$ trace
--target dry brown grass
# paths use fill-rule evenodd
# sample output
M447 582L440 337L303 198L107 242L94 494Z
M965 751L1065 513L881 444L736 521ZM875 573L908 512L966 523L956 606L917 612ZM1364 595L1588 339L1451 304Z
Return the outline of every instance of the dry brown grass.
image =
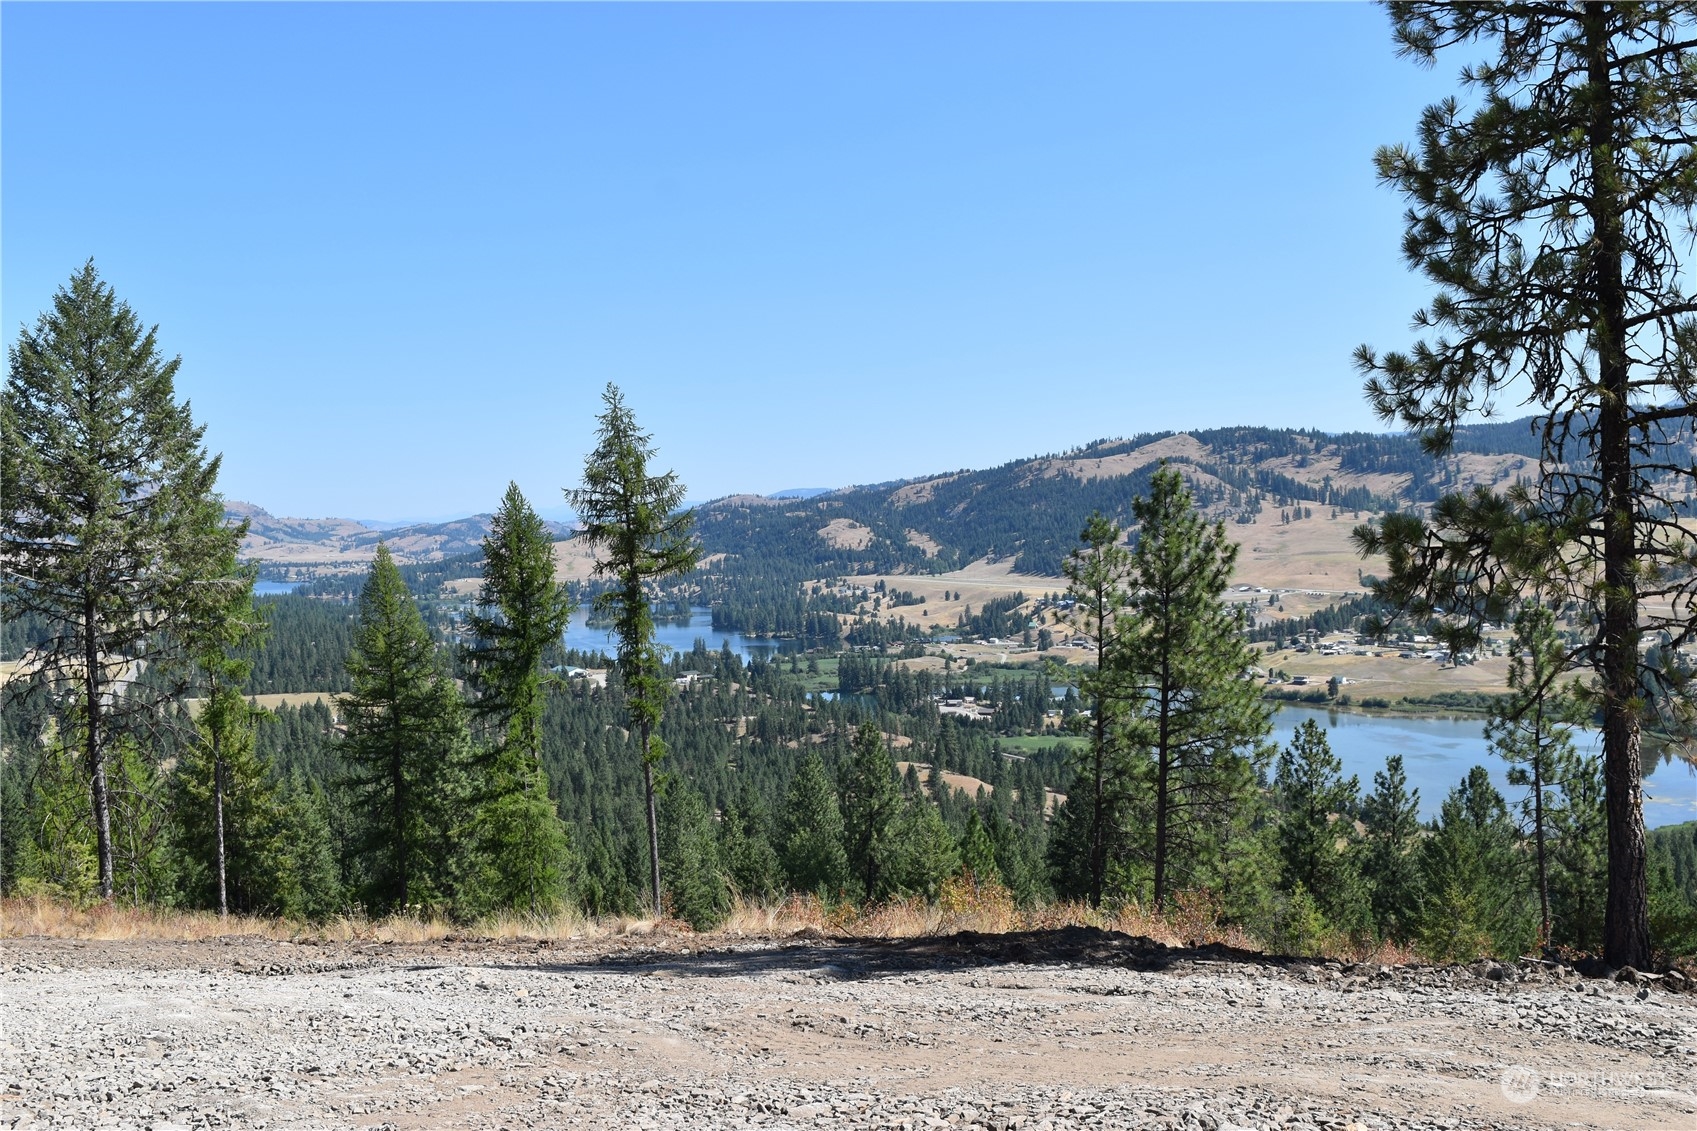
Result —
M1164 914L1134 904L1098 909L1072 901L1021 908L1003 885L962 875L945 882L936 901L917 896L860 907L845 902L829 904L812 895L793 895L775 902L739 899L720 928L694 936L706 942L718 938L819 938L904 939L944 936L966 931L990 934L1086 927L1144 937L1174 947L1220 944L1248 951L1262 951L1264 945L1235 925L1222 923L1215 900L1181 893ZM588 918L573 910L542 917L508 913L466 924L408 915L373 920L353 915L311 925L284 919L159 910L102 904L81 907L42 897L0 899L0 938L46 937L91 940L197 941L225 937L414 944L444 941L554 941L605 938L662 938L696 934L682 921L624 916ZM1417 961L1413 952L1393 944L1361 945L1338 937L1322 943L1314 957L1399 964Z
M83 906L39 896L0 900L0 939L36 936L97 940L155 939L164 940L195 940L225 936L235 936L288 939L302 934L299 924L275 918L236 916L221 918L213 912L185 912L100 903Z

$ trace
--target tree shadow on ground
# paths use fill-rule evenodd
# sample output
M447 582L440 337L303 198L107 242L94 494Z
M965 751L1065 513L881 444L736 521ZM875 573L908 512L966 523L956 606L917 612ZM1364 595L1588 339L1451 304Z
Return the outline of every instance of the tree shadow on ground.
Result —
M706 941L698 951L654 946L606 954L592 961L552 964L544 962L531 968L562 974L620 971L694 977L750 977L795 974L821 981L850 981L920 972L1008 966L1112 966L1147 972L1185 973L1225 965L1251 965L1280 968L1325 961L1268 955L1218 944L1174 948L1148 938L1089 927L1069 927L995 934L966 931L945 935L887 939L833 937L811 932L785 940L725 945Z

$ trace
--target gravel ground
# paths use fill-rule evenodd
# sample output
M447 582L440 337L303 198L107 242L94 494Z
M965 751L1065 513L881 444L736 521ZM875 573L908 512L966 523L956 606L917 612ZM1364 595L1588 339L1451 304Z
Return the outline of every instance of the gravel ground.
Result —
M1435 969L1284 962L1217 949L1173 950L1127 936L1072 929L1054 934L874 942L824 939L744 940L679 936L537 944L473 939L417 944L8 940L0 950L0 1128L253 1128L822 1127L1366 1131L1490 1128L1697 1129L1697 996L1665 981L1630 984L1531 965Z

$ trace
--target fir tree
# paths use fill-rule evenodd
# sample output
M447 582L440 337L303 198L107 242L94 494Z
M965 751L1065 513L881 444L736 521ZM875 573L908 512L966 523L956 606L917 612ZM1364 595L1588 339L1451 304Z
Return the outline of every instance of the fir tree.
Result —
M1172 888L1217 863L1223 819L1253 786L1254 775L1245 771L1271 727L1254 682L1246 677L1254 656L1241 635L1241 617L1222 601L1238 553L1220 523L1209 524L1199 515L1178 471L1163 466L1152 478L1150 496L1132 502L1139 529L1132 562L1128 613L1134 625L1117 662L1148 753L1140 803L1149 811L1153 842L1147 847L1155 907L1163 908Z
M891 834L902 803L894 761L877 723L866 722L856 731L848 757L839 764L839 810L842 816L845 850L851 875L858 881L862 898L870 901L885 894L884 875L892 849Z
M979 882L995 881L1000 883L1001 877L996 858L996 846L976 809L969 814L959 842L960 869Z
M1545 816L1548 824L1548 882L1551 923L1548 941L1581 950L1597 950L1602 943L1607 885L1607 844L1603 778L1598 757L1568 750L1557 756L1552 765L1552 775L1560 784L1560 791ZM1658 946L1668 947L1669 941L1654 934Z
M510 484L483 543L484 566L477 611L467 620L474 642L464 649L474 717L483 723L493 748L476 788L479 805L476 837L484 905L526 907L533 916L560 906L571 869L567 831L548 792L543 763L542 719L545 693L560 680L545 667L545 657L558 646L574 608L565 588L555 581L552 538L515 483Z
M1508 782L1528 790L1519 807L1533 841L1534 885L1540 908L1539 940L1547 944L1552 936L1549 885L1550 820L1554 798L1561 785L1558 768L1574 765L1572 729L1582 718L1576 699L1556 685L1567 663L1566 649L1555 629L1552 611L1532 603L1521 610L1514 622L1515 651L1509 663L1508 682L1510 693L1496 704L1486 725L1486 738L1496 753L1509 763Z
M1418 790L1409 791L1401 755L1390 755L1383 771L1374 772L1374 791L1363 800L1362 814L1367 836L1362 855L1362 876L1367 886L1375 927L1381 937L1406 942L1414 928L1414 896L1417 889L1418 867L1415 850L1420 834Z
M1346 930L1360 928L1366 911L1354 853L1355 836L1350 817L1360 796L1357 778L1343 778L1341 761L1330 750L1325 730L1309 719L1298 728L1291 743L1278 757L1274 783L1278 798L1279 816L1276 836L1282 868L1282 888L1290 893L1300 888L1312 896L1317 907L1331 925Z
M1514 956L1530 941L1534 928L1528 912L1527 889L1517 857L1515 830L1505 802L1482 767L1475 766L1443 802L1439 817L1419 846L1419 938L1423 951L1434 960L1468 961L1487 953Z
M770 901L778 895L783 879L781 866L770 836L770 817L765 807L751 796L745 796L725 806L720 823L719 856L738 896L762 902Z
M584 526L578 536L596 550L595 572L613 578L614 586L594 599L597 611L610 615L618 641L618 667L632 726L639 736L642 753L650 854L650 882L653 912L661 914L660 850L655 801L654 768L666 755L657 732L671 686L657 642L648 586L694 569L700 554L691 534L691 512L681 510L686 490L674 472L650 474L649 464L656 454L649 435L640 431L618 388L609 383L602 397L606 408L599 418L597 447L585 458L583 486L566 494Z
M891 894L918 894L934 902L940 893L943 883L959 871L960 859L957 843L936 806L921 798L908 800L898 819L894 838L897 848L889 868Z
M730 909L731 893L718 851L718 844L712 820L699 794L682 781L673 780L666 794L662 841L662 854L672 915L687 921L694 930L707 930L721 923Z
M463 766L468 740L464 707L386 545L379 543L373 568L361 596L359 622L348 664L353 691L337 703L347 731L340 748L360 825L357 852L367 866L366 895L372 909L380 912L446 903L451 894L451 853L462 815Z
M187 405L176 403L173 380L181 361L162 357L155 336L99 277L90 261L55 295L53 307L9 349L9 378L0 402L0 563L8 617L38 616L48 631L27 659L38 678L25 686L72 693L74 703L59 722L63 734L77 733L91 804L99 896L113 898L116 861L108 769L112 754L124 736L143 733L171 716L164 705L188 690L187 637L222 597L216 582L246 527L225 525L215 486L220 459L207 456Z
M779 829L779 854L790 890L814 894L827 899L836 898L848 880L848 862L843 846L843 824L838 802L823 764L816 755L809 753L792 781L787 794Z

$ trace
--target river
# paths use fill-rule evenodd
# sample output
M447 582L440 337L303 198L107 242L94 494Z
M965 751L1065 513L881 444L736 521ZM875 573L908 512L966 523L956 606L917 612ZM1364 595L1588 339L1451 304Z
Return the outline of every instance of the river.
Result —
M1301 722L1312 719L1328 729L1329 744L1347 773L1358 776L1364 795L1373 789L1373 774L1383 769L1388 756L1401 753L1410 789L1419 789L1421 817L1434 818L1444 798L1475 764L1486 766L1494 783L1513 802L1526 791L1506 784L1506 764L1487 746L1482 718L1406 718L1359 714L1282 703L1274 716L1273 739L1282 747L1288 745ZM1655 827L1697 819L1697 775L1689 763L1665 753L1644 781L1644 810L1646 826ZM1587 754L1599 751L1600 733L1587 729L1576 734L1576 747Z

